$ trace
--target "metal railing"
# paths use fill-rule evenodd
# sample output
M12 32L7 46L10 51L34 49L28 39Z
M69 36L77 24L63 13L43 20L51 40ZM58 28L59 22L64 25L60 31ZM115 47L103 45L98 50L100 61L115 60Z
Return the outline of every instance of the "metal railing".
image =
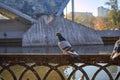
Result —
M76 71L80 71L84 76L84 80L96 80L97 75L102 71L104 71L104 73L106 73L109 78L108 80L116 80L120 79L120 71L117 72L115 76L112 76L111 72L108 69L109 66L113 66L114 65L120 67L120 57L119 57L114 60L110 60L109 55L80 55L80 57L81 61L78 61L72 58L68 55L0 55L0 77L4 79L5 80L52 80L77 80L75 79L71 79L74 75ZM84 67L86 67L87 66L94 66L98 68L94 73L93 76L89 77L88 73L85 71ZM73 71L69 72L69 75L65 76L64 72L65 70L68 66L71 66ZM53 79L51 78L56 78L51 76L56 76L57 74L58 78L59 79ZM82 64L80 65L76 65L76 63L78 64ZM105 65L100 65L103 64ZM29 74L31 73L32 75ZM33 78L35 79L32 79Z

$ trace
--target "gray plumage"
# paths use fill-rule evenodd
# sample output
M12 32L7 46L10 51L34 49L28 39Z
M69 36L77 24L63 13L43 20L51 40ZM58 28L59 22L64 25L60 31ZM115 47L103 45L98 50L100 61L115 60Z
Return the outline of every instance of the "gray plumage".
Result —
M56 35L58 38L58 45L61 50L62 50L63 54L68 54L73 58L79 60L80 60L78 53L74 50L69 42L59 33L56 34Z
M112 60L116 58L120 55L120 37L119 40L116 41L112 54L111 53L111 58Z

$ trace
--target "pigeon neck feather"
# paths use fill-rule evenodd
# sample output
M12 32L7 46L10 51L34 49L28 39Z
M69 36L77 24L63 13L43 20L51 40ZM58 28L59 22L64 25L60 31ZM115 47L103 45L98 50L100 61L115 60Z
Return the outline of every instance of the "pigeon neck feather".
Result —
M59 41L66 41L64 37L60 36L58 36Z

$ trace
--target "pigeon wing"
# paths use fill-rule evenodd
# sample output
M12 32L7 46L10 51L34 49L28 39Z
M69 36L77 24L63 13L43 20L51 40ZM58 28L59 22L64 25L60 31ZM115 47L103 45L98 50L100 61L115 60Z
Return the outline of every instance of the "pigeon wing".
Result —
M67 41L60 41L62 42L58 42L59 49L60 48L63 52L63 50L66 51L68 50L66 49L71 47L71 44Z
M78 53L72 48L71 44L67 41L60 41L62 42L58 42L58 45L61 50L67 52L71 57L75 59L80 60Z

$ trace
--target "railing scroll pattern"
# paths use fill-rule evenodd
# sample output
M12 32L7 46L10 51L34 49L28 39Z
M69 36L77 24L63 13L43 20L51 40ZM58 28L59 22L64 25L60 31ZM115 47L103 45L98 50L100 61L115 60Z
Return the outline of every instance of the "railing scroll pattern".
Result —
M74 75L76 71L80 71L84 76L84 79L87 80L96 80L97 75L103 70L107 75L109 78L109 80L119 80L120 78L120 71L117 72L115 76L113 76L107 68L114 65L115 66L120 67L120 57L114 60L113 61L109 59L109 55L80 55L80 57L82 60L81 62L73 59L69 56L67 55L63 56L59 55L0 55L0 77L4 79L4 80L8 79L4 76L2 75L6 72L5 71L9 72L9 74L12 78L10 79L15 80L33 80L29 78L24 78L28 71L31 71L33 74L35 78L34 80L51 80L48 78L53 71L56 72L59 77L59 79L57 80L71 80ZM90 78L88 74L83 68L87 66L94 66L99 68L95 71L95 72L91 78ZM66 77L63 72L62 72L60 68L64 66L71 66L73 68L72 72L69 73L69 76ZM15 67L17 65L23 67L22 71L21 69L21 75L20 73L18 77L15 72L11 67ZM37 71L36 67L42 67L41 69L45 67L47 67L47 71L45 72L44 76L41 77L40 73ZM81 64L82 65L77 65L77 64ZM105 65L100 65L103 64ZM81 75L80 76L81 78Z

